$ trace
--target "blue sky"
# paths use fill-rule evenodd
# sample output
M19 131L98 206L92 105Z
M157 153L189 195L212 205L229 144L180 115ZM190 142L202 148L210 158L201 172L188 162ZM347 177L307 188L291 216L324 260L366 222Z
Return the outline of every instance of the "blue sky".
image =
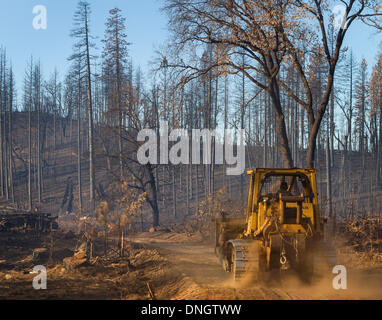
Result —
M41 59L44 74L47 78L56 66L62 76L65 72L69 64L67 60L71 53L73 41L69 35L72 25L73 16L78 0L3 0L0 12L0 45L6 46L8 57L12 60L13 68L15 72L18 90L22 89L22 83L25 67L31 55ZM130 52L134 65L139 65L143 71L147 70L148 63L154 56L154 50L167 40L167 19L159 10L163 0L88 0L92 5L91 26L92 34L98 37L97 43L98 49L102 49L99 42L103 37L106 18L110 9L118 6L127 20L127 29L128 39L131 43ZM359 23L352 26L345 41L353 50L355 57L359 60L364 56L369 64L369 69L374 64L379 44L382 39L381 34L375 35L369 28ZM44 5L47 9L47 30L35 30L32 25L34 15L31 10L37 5Z
M74 0L3 0L0 12L0 44L6 48L8 57L11 59L17 82L17 89L21 89L26 65L32 54L35 59L40 59L45 77L49 76L56 66L61 76L65 73L70 63L66 60L72 52L73 39L69 36L72 27L73 17L78 1ZM134 64L140 66L143 70L147 69L148 61L153 58L155 49L165 42L167 35L167 19L159 10L161 4L160 0L112 0L96 1L88 0L92 7L91 24L91 33L99 38L96 40L98 49L103 49L100 41L104 36L105 23L110 9L117 7L122 10L122 14L126 17L128 41L132 43L130 47L130 54ZM35 16L32 11L35 5L44 5L47 9L47 30L34 30L32 23Z

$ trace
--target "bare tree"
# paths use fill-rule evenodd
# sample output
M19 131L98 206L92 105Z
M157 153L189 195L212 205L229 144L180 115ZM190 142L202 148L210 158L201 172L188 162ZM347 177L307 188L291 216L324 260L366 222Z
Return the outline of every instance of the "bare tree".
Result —
M74 28L71 33L71 36L79 40L74 45L76 53L69 58L72 60L78 58L83 59L86 70L87 100L88 133L89 159L89 165L90 201L92 209L94 209L95 191L95 179L94 156L94 138L93 115L92 85L91 61L90 48L95 46L90 42L89 25L90 6L88 2L84 1L80 1L74 16Z
M27 184L28 202L28 208L31 212L32 208L33 197L32 194L32 140L31 117L33 105L33 58L31 58L30 62L25 74L24 87L24 109L28 111L28 180Z
M376 174L377 184L381 184L381 171L382 133L382 56L380 53L377 64L374 66L372 76L370 82L370 94L371 110L371 114L375 119L376 124L375 128L376 138L376 146L375 150L376 154ZM379 118L377 121L377 117Z
M367 101L368 103L367 94L367 64L365 59L363 59L360 65L355 94L355 112L356 110L355 119L355 131L358 135L358 149L362 156L362 169L364 172L365 166L365 154L367 151L366 140L366 123Z
M313 168L316 148L317 135L331 95L337 63L345 36L354 21L379 16L374 1L354 0L342 1L346 9L342 27L336 31L332 54L329 47L326 16L329 12L328 6L320 1L270 1L264 2L240 0L221 1L197 0L167 0L164 9L168 13L170 26L175 39L171 46L177 57L170 65L182 70L189 79L207 73L210 68L223 67L224 72L235 73L243 73L255 84L268 92L271 98L277 121L276 129L285 166L290 167L294 165L286 131L284 112L280 97L281 87L307 112L309 127L309 135L306 165ZM312 90L303 66L304 57L303 53L308 51L306 45L320 43L323 49L328 71L325 87L316 112L313 110ZM214 43L226 46L225 50L214 63L205 70L191 61L184 52L184 48L191 48L204 43ZM303 85L305 99L296 96L292 89L278 76L282 64L287 60L292 61ZM233 58L243 49L249 61L244 67ZM255 76L256 72L265 76L265 82L260 82ZM310 18L309 25L303 22ZM317 27L320 35L316 35Z

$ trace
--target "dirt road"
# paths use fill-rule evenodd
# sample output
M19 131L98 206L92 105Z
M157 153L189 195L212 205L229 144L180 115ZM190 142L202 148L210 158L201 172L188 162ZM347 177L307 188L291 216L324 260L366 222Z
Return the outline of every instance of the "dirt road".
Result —
M279 273L269 275L261 283L244 279L238 283L234 282L229 274L225 273L219 263L212 245L204 242L196 235L177 233L156 232L135 235L127 245L124 258L115 253L103 258L102 254L75 270L69 269L63 264L63 257L72 256L73 252L67 253L68 248L74 248L77 241L73 234L65 233L55 235L57 245L52 253L52 261L42 260L37 263L47 266L48 290L34 290L32 281L35 276L31 272L37 261L33 261L32 251L47 242L37 238L30 239L27 234L17 235L18 242L13 239L14 235L2 234L0 250L0 299L101 299L144 300L152 298L149 287L153 290L156 299L193 300L205 300L246 299L250 300L333 299L382 299L382 266L367 267L362 263L344 263L348 270L348 290L334 290L332 286L333 273L311 285L304 284L296 275L290 274L280 277ZM104 249L100 241L95 247L99 249Z
M183 280L172 299L253 299L257 300L266 299L277 300L304 299L336 300L341 299L382 299L382 268L371 268L363 270L353 270L350 266L346 266L348 274L347 290L334 290L332 284L335 274L330 274L309 285L301 281L297 275L291 274L285 275L280 278L279 274L268 275L268 279L260 283L247 280L235 283L229 274L225 273L219 263L218 259L214 253L213 245L203 243L195 239L185 239L180 236L163 233L147 233L135 236L132 240L158 250L160 254L168 260L171 266L183 275Z

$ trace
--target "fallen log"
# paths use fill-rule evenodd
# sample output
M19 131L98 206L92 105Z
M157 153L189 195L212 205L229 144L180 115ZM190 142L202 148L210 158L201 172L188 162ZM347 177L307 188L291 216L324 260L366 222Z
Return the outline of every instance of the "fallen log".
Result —
M50 213L34 212L24 212L20 210L16 211L5 212L1 212L0 208L0 231L9 231L13 230L25 232L30 231L41 232L43 233L58 229L57 217L52 217Z

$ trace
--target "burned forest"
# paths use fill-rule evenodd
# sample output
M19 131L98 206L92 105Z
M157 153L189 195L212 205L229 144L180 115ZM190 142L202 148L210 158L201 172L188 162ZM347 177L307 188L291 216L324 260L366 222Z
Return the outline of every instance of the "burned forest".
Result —
M50 0L44 5L25 3L30 16L29 26L9 27L0 43L0 300L335 300L382 299L382 11L378 1L354 0L336 1L148 0L146 5L118 0L118 7L99 1L71 1L61 5ZM5 11L15 7L8 2Z

